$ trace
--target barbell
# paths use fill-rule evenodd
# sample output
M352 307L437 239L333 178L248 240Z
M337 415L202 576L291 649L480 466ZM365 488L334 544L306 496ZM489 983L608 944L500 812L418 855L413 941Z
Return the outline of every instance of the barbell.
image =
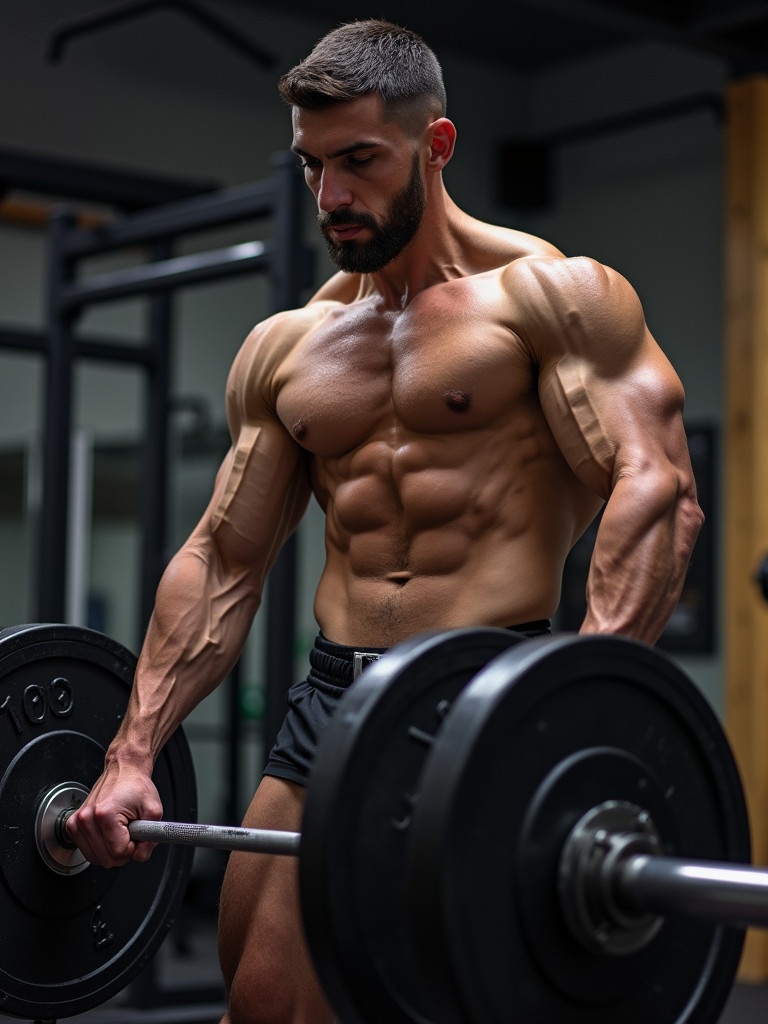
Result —
M310 783L300 834L196 824L194 773L184 735L179 729L159 756L154 775L166 814L181 821L131 823L132 837L161 843L150 861L107 872L88 864L69 841L64 823L100 774L105 751L124 712L136 660L125 648L94 630L58 625L28 625L0 631L0 940L0 1008L0 1012L37 1019L70 1016L98 1005L125 986L161 945L185 893L194 845L298 856L303 921L318 974L343 1024L502 1024L601 1024L694 1021L715 1024L733 984L746 925L768 926L768 871L751 867L747 815L736 765L719 721L695 685L660 651L622 638L564 636L525 640L508 630L468 629L421 635L398 646L368 668L345 696L320 745Z

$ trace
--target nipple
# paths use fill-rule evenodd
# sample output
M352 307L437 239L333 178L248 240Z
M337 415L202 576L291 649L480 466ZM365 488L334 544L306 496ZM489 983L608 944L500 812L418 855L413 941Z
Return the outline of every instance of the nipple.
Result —
M471 397L469 393L457 390L451 390L445 393L444 399L447 405L453 410L459 412L465 412L470 408L471 402Z
M303 419L299 419L291 428L291 433L296 441L302 441L306 436L308 428L306 423Z

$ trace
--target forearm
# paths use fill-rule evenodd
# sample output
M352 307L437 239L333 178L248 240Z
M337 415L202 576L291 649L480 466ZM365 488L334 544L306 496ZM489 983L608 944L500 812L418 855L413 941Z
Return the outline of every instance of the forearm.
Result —
M213 548L189 542L173 559L163 575L141 653L125 719L107 754L107 764L116 759L149 770L162 746L195 706L217 686L229 671L240 653L259 603L259 596L246 574L223 568Z
M587 612L580 631L584 633L620 633L651 644L657 640L670 618L680 596L691 554L704 517L696 500L692 479L682 479L675 473L656 473L652 479L642 478L627 479L618 483L604 511L591 562L587 585Z

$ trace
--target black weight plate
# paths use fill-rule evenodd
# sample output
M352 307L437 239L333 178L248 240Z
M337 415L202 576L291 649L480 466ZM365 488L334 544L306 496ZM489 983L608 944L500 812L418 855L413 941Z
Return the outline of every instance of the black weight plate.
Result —
M681 918L668 919L644 949L621 956L590 952L570 935L557 896L559 856L567 835L584 812L608 799L625 800L649 810L660 832L665 854L690 859L750 861L749 833L742 789L732 754L718 719L698 689L666 656L651 648L619 637L565 636L531 641L496 658L458 697L423 772L421 794L411 831L408 872L415 945L437 992L450 990L471 1024L559 1024L715 1024L729 993L738 963L744 933Z
M427 755L456 695L483 666L522 637L502 629L461 629L445 633L424 635L398 646L368 668L345 695L319 747L305 805L300 855L301 897L306 933L321 982L344 1024L454 1023L456 1015L435 1016L433 1000L413 954L407 916L404 869L412 810L419 797L419 777Z
M0 1014L48 1020L87 1012L121 990L150 960L167 933L187 886L193 851L185 847L158 846L149 862L107 871L90 865L75 874L59 874L46 864L35 845L35 824L40 800L60 783L74 783L89 790L102 770L105 752L125 712L136 660L123 646L93 630L65 625L31 624L0 631ZM193 821L196 813L196 794L192 762L183 733L177 732L158 757L154 777L167 817Z

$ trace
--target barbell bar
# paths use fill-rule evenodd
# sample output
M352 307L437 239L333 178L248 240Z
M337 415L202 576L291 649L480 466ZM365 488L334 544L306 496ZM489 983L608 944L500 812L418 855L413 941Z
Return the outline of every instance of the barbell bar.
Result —
M604 930L608 924L618 933L633 933L649 913L695 916L719 924L768 928L768 869L748 865L667 857L660 854L651 819L642 808L609 801L588 811L566 840L561 856L559 889L565 915L576 938L595 951L625 953L628 947L622 940L611 945ZM273 855L300 856L301 832L140 819L129 822L128 829L131 840L211 849ZM42 800L41 832L51 834L47 818L52 805L56 814L51 846L59 845L63 851L76 848L63 829L75 806L58 812L50 800L56 790ZM622 811L630 820L616 819ZM587 923L587 904L593 919ZM652 934L643 935L643 942L651 940Z
M723 924L746 925L768 928L768 869L730 864L643 855L635 855L622 865L614 881L617 892L616 900L625 901L630 909L652 911L663 914L684 914Z
M129 825L129 833L134 840L188 845L213 849L284 855L298 855L301 836L298 832L160 821L136 820Z
M767 925L768 871L749 866L749 836L740 780L721 726L697 688L660 652L616 637L560 637L524 642L507 630L458 630L420 636L390 651L351 687L319 748L300 834L170 821L130 823L131 837L162 844L148 863L107 872L78 862L64 824L99 775L105 749L124 711L134 661L107 637L66 626L26 626L0 632L0 723L8 765L0 768L1 873L11 900L0 921L31 944L4 944L0 960L0 1012L38 1018L70 1015L103 1001L150 957L168 929L180 897L174 847L196 846L298 855L305 926L318 973L343 1024L547 1022L716 1021L733 982L745 924ZM166 811L195 815L182 733L157 762L156 779ZM52 930L59 962L53 971L41 953ZM152 907L162 902L166 916L148 910L138 926L132 916L150 895ZM35 929L19 927L19 907L34 918ZM177 878L167 894L169 865Z
M129 822L128 829L131 840L222 850L292 856L298 856L301 836L299 832L196 823L137 819ZM73 806L57 813L53 832L54 842L65 849L72 849L75 845L65 831L66 821L77 808ZM45 832L49 832L44 821L40 828Z

